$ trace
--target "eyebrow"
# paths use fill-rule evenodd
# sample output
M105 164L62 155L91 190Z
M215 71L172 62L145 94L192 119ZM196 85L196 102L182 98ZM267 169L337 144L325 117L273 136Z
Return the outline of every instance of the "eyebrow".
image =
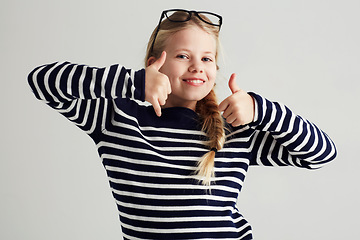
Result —
M180 48L182 49L176 49L175 52L179 52L183 51L187 52L191 52L191 50L184 48ZM215 53L211 51L206 51L202 53L205 54L211 54L215 55Z

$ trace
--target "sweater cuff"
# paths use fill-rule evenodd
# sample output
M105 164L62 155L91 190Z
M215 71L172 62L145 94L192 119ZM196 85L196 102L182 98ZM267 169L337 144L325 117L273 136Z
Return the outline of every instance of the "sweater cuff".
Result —
M250 125L248 126L255 128L260 125L263 120L264 111L263 108L263 104L265 100L264 98L257 94L253 92L248 92L248 93L254 100L254 118L252 122L248 124Z
M141 70L135 72L135 76L134 83L135 87L134 98L136 99L144 102L145 100L145 69L141 69Z

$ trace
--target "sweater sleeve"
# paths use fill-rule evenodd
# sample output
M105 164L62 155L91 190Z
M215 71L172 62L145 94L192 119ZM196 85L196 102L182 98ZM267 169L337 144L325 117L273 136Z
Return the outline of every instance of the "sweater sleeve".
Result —
M312 123L298 115L296 115L288 108L284 105L276 102L272 102L254 93L248 93L255 99L255 116L254 121L249 126L255 130L251 144L251 149L252 157L250 161L250 165L279 166L285 166L289 165L303 168L316 169L321 167L335 158L337 154L335 146L333 142L325 133Z
M145 97L145 69L137 71L127 69L120 65L113 65L109 67L100 68L74 64L67 62L57 62L35 68L28 76L28 82L34 93L36 98L44 102L59 112L83 130L90 135L103 130L108 117L111 113L110 112L112 101L117 98L123 98L144 101Z

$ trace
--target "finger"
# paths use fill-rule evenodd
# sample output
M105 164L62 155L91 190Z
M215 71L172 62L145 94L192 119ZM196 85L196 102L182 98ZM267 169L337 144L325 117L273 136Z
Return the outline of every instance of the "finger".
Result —
M229 103L227 99L223 100L219 105L218 108L220 112L222 112L226 110L229 105Z
M230 124L235 120L234 116L231 114L230 114L226 117L225 118L226 122Z
M166 53L167 52L163 51L159 59L156 60L152 65L158 70L162 67L165 62L166 58Z
M234 127L237 127L243 125L243 121L235 114L232 114L226 118L226 122L230 124Z
M170 81L167 77L168 82L167 80L167 93L168 95L171 94L172 90L170 82Z
M158 100L158 104L159 102L160 106L162 106L166 104L166 101L168 97L168 96L169 95L164 92L160 92L159 95Z
M228 105L224 112L222 113L224 114L222 114L225 119L229 119L228 118L232 113L231 105Z
M238 119L235 121L231 123L233 124L230 124L234 127L237 127L243 125L243 123L239 120Z
M159 102L157 102L153 104L153 107L155 112L158 117L160 117L162 113L161 111L161 107Z
M229 81L228 85L229 83L229 87L232 93L235 93L241 90L240 87L239 88L236 82L236 75L234 72L230 77Z
M155 112L158 117L162 116L161 115L161 107L159 101L157 97L153 97L147 101L152 105Z

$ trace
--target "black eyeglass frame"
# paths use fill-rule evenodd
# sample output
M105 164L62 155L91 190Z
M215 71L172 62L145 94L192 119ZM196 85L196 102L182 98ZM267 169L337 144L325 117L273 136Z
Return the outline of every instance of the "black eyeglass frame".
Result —
M190 20L193 14L199 18L199 19L208 24L214 26L219 26L219 32L222 24L222 16L219 15L211 12L202 11L198 11L181 9L170 9L168 10L164 10L161 15L155 34L155 35L152 42L150 50L150 54L153 50L153 49L155 42L157 36L160 29L160 26L163 18L166 16L169 21L174 22L185 22ZM184 12L188 13L188 17L184 20L180 20L176 21L177 20L173 20L166 14L169 12ZM218 18L219 19L219 23L217 24L206 20L201 17L200 14L207 14L212 15Z

